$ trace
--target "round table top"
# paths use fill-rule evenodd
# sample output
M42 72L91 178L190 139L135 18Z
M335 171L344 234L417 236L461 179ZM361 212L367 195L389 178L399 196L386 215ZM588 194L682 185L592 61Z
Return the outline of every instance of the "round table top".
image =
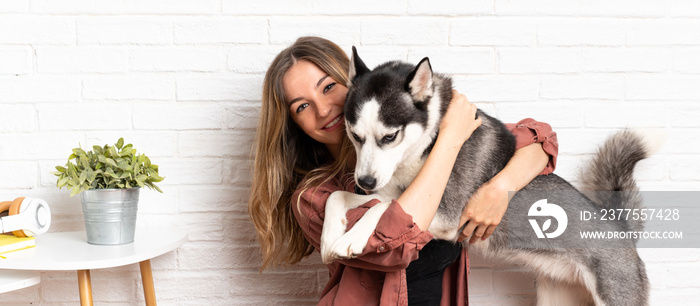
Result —
M29 287L40 283L40 276L39 272L35 271L27 271L7 270L0 272L0 293L4 293Z
M121 245L93 245L87 243L87 237L85 231L45 233L36 237L36 247L19 251L3 254L8 259L0 259L0 269L46 271L83 270L107 268L122 266L139 262L153 258L173 250L183 244L187 238L187 233L181 230L167 229L137 229L135 235L135 242Z

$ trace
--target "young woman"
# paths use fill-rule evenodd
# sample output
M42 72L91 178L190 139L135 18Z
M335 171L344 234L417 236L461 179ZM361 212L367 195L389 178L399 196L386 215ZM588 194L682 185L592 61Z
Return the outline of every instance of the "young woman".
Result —
M249 212L258 233L263 259L262 269L280 264L294 264L319 248L326 198L336 190L354 191L353 171L355 152L344 131L343 110L347 89L349 59L342 49L330 41L316 37L302 37L276 57L267 71L263 87L263 100L256 137L253 185L249 205ZM330 279L323 291L319 304L358 305L372 304L395 305L441 303L445 305L466 304L467 252L457 245L436 240L431 242L432 236L427 229L436 211L459 149L481 122L473 119L476 108L462 95L455 91L435 145L426 162L413 182L383 215L375 232L362 253L356 258L336 261L329 265ZM474 242L488 237L499 223L507 207L508 191L517 191L539 174L549 174L554 168L557 151L556 135L547 124L528 119L509 126L518 140L516 154L502 171L482 187L466 205L461 222L470 221L460 237ZM347 213L348 227L352 226L375 201L371 201Z

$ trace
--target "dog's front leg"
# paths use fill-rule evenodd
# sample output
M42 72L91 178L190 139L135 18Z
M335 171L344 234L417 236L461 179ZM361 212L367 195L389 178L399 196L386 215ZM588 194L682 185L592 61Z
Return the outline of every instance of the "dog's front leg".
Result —
M376 197L369 195L360 195L343 191L337 191L332 193L326 201L324 222L321 239L321 254L323 262L327 264L339 256L333 252L333 246L339 238L341 238L345 232L347 223L346 214L348 210L355 208L371 200Z
M362 253L363 250L375 230L382 215L388 208L391 203L389 202L380 202L368 210L357 222L351 229L336 241L331 248L332 257L341 258L353 258Z

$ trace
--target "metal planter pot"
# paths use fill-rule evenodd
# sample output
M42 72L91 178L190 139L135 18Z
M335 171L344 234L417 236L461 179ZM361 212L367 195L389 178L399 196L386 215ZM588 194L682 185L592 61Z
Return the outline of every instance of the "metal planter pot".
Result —
M135 228L137 213L138 201L140 188L132 188L130 189L91 189L80 193L87 236L88 243L100 245L117 245L130 243L134 241Z

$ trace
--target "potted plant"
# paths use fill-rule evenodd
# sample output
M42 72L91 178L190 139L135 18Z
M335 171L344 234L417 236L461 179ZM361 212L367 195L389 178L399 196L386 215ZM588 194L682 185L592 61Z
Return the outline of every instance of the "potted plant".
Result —
M59 189L66 187L72 196L80 193L86 229L89 244L123 244L133 242L134 237L137 207L140 188L145 187L161 192L163 191L154 184L164 179L158 173L158 166L151 163L150 159L144 154L137 155L132 144L124 145L124 141L121 137L115 145L93 146L93 150L87 152L81 148L74 148L65 166L56 166L57 185Z

